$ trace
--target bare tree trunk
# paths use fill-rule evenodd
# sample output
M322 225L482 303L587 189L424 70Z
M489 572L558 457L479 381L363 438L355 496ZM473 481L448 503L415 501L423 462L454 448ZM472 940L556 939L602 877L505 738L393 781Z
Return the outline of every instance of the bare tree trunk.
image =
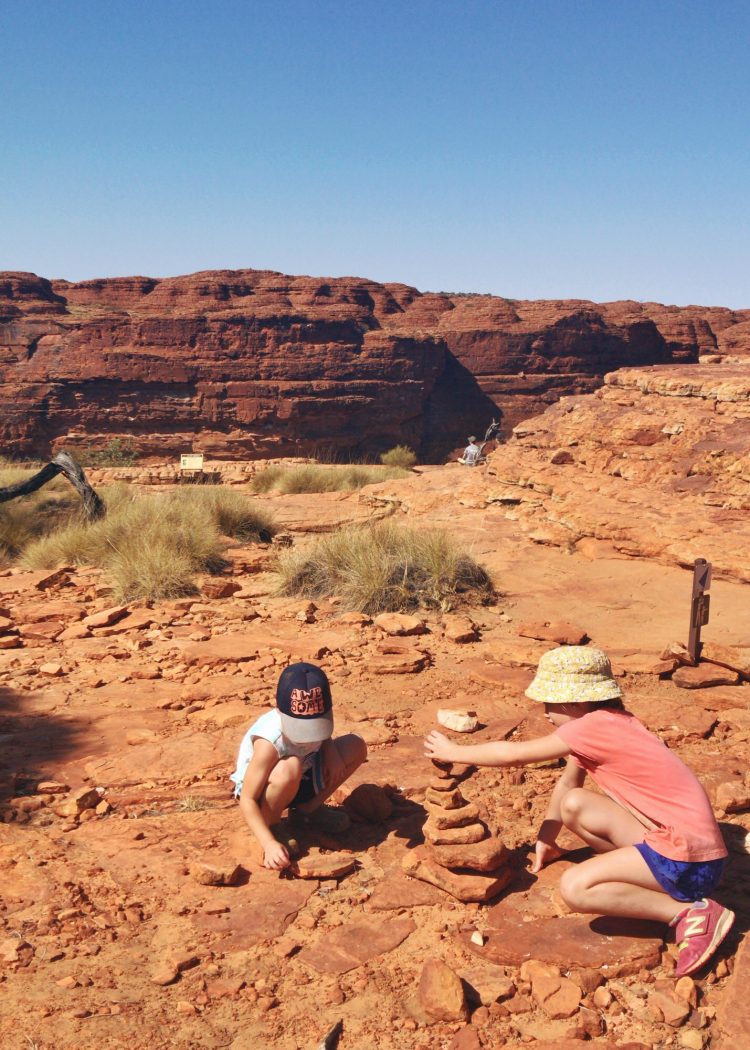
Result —
M0 504L38 490L59 474L63 474L81 496L86 517L92 522L102 518L107 511L104 503L86 479L83 469L71 455L65 452L60 452L40 471L27 480L12 486L0 488Z

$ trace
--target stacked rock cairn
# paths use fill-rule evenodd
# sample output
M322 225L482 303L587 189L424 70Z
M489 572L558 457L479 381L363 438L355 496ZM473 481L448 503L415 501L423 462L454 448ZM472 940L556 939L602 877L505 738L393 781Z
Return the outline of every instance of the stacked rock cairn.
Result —
M433 774L426 792L425 807L429 816L423 828L426 843L407 852L403 860L403 868L408 875L437 886L463 902L484 902L499 894L511 881L512 875L505 846L480 818L478 807L464 798L459 787L460 781L451 764L433 761Z

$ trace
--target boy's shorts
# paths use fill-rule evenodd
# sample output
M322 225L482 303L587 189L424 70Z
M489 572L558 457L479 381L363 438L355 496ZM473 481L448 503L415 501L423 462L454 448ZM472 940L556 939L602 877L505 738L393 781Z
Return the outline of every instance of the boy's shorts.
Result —
M324 790L324 779L321 753L319 749L310 756L309 765L304 769L298 790L289 806L293 807L310 801Z
M720 881L726 858L695 862L676 861L662 856L644 842L636 844L636 849L640 852L654 877L659 884L673 899L691 903L705 898Z

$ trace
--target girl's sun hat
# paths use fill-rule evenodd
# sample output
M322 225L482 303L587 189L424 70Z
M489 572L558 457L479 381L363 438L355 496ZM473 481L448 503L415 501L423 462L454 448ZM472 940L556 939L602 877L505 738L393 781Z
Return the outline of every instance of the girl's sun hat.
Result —
M536 674L525 695L535 701L552 704L596 702L622 698L623 692L613 677L610 661L605 653L598 649L581 646L562 646L544 654L540 659Z

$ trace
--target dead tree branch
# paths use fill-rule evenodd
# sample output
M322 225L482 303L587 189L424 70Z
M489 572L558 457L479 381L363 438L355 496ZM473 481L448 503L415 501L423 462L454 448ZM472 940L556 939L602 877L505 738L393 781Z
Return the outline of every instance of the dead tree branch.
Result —
M104 517L106 511L105 504L88 482L82 468L72 456L65 452L60 452L36 474L20 483L0 489L0 504L19 497L30 494L38 490L59 474L63 474L79 494L83 503L84 512L90 523Z

